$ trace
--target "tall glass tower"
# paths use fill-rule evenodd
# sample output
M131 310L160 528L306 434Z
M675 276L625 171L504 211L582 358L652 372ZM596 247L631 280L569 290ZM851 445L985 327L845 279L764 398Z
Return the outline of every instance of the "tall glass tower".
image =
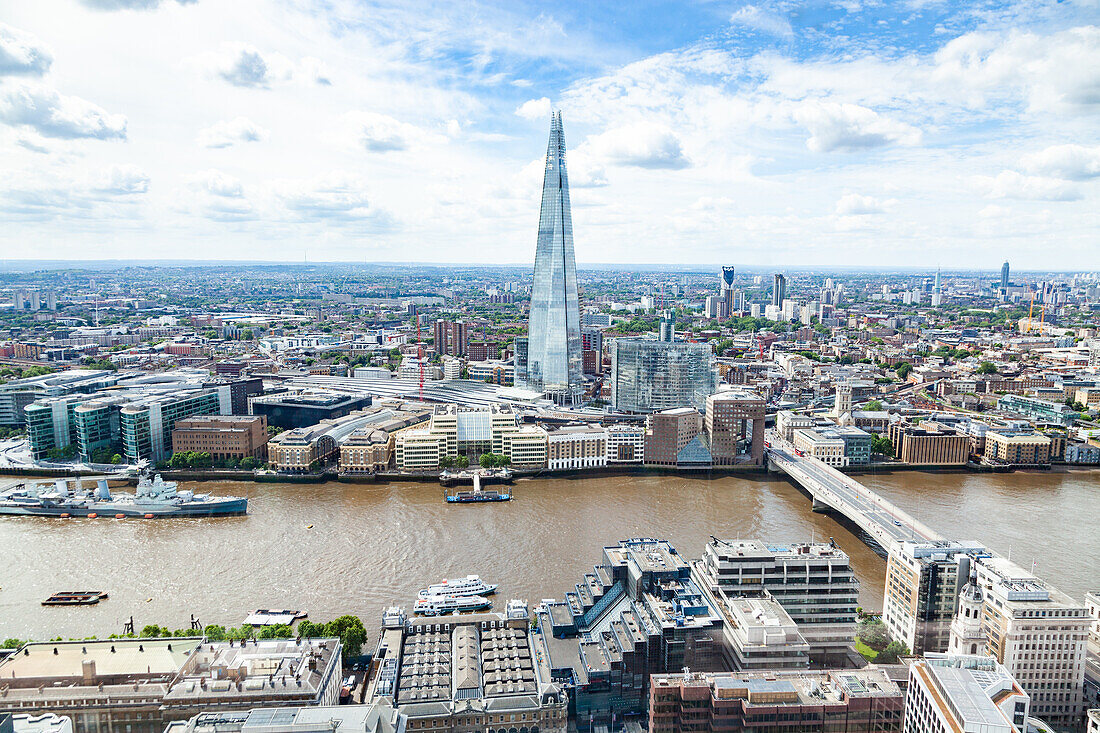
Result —
M582 361L578 296L568 180L566 169L566 153L561 112L553 112L546 159L531 301L525 365L517 364L517 376L531 389L546 393L559 403L570 404L577 402L583 392Z

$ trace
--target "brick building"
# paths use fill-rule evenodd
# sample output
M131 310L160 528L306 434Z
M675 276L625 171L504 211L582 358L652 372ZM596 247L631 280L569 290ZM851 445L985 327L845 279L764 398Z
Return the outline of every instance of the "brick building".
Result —
M237 415L232 416L210 415L200 415L186 418L177 422L172 432L172 452L208 452L213 459L241 458L250 457L262 460L266 457L268 437L266 417Z

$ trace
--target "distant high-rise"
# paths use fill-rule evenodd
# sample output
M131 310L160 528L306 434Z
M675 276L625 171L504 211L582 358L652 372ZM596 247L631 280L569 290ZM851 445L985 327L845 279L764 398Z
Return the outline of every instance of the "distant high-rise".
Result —
M546 393L561 403L574 403L583 390L583 369L577 284L568 181L566 169L566 154L561 111L552 113L550 134L546 158L525 359L523 365L517 360L516 378L529 388Z
M777 273L774 275L772 301L772 305L777 308L781 308L785 299L786 292L785 289L785 277L781 274Z
M1000 286L1002 289L1008 287L1009 283L1010 266L1008 261L1005 261L1002 266L1001 271L1001 277Z
M720 317L728 318L732 317L735 307L734 283L735 277L735 268L732 266L723 266L721 272L721 294Z

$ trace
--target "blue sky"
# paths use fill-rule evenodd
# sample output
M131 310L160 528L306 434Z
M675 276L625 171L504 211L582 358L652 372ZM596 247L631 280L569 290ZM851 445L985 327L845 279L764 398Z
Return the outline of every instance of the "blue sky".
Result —
M171 258L524 263L533 260L540 179L550 108L564 109L579 262L634 262L991 267L1007 257L1023 267L1097 270L1100 260L1100 0L959 3L935 0L794 2L367 2L359 0L43 0L0 7L0 258Z

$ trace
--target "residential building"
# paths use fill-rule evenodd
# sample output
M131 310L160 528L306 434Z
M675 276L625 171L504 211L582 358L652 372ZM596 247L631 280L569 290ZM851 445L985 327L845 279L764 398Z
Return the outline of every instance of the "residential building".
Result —
M427 729L436 733L508 732L523 733L566 733L568 718L568 700L554 680L544 656L536 656L529 612L524 602L509 601L504 613L482 613L432 618L408 618L403 609L391 608L385 613L374 658L376 667L364 693L368 704L387 703L407 718L407 730Z
M793 620L809 645L809 653L816 664L843 667L856 630L859 584L847 554L831 543L767 545L757 540L724 540L713 538L705 547L702 559L693 564L693 576L700 586L712 593L731 598L766 593L783 607Z
M190 451L209 453L213 459L239 459L250 457L265 460L268 438L266 417L241 415L224 416L216 415L205 415L185 418L176 422L172 434L172 449L173 453Z
M782 308L783 304L786 299L786 285L784 275L776 272L773 277L772 299L771 304L774 308L778 309Z
M643 461L646 430L644 426L626 423L616 423L607 427L607 464L629 464L634 463L641 464Z
M566 170L566 153L561 112L552 113L550 137L547 150L527 339L524 359L517 359L516 381L519 385L548 394L558 402L570 404L578 400L583 389L579 308L568 178Z
M705 404L705 426L714 465L732 465L739 464L762 465L764 453L765 400L754 392L739 389L721 391L707 397Z
M704 409L706 398L717 390L718 378L713 351L710 344L669 341L658 341L642 338L617 338L610 341L611 369L610 381L612 406L615 411L634 413L649 413L689 405L698 410Z
M643 455L645 464L655 466L687 466L710 465L711 457L703 439L703 416L693 407L682 407L662 411L647 416Z
M649 696L648 733L764 733L786 731L827 731L831 733L901 733L904 699L901 689L882 668L871 666L861 670L825 671L784 671L717 673L688 672L654 675Z
M464 321L457 321L437 320L434 325L434 349L437 354L462 357L466 355L469 341L468 324Z
M578 425L547 429L547 467L552 470L571 470L607 466L607 448L608 434L606 429L597 425Z
M502 386L512 386L514 382L514 365L502 361L492 360L490 361L471 361L467 363L467 374L469 379L479 380Z
M910 665L904 715L904 733L957 733L963 731L986 733L1028 733L1030 699L1006 668L988 656L929 654Z

